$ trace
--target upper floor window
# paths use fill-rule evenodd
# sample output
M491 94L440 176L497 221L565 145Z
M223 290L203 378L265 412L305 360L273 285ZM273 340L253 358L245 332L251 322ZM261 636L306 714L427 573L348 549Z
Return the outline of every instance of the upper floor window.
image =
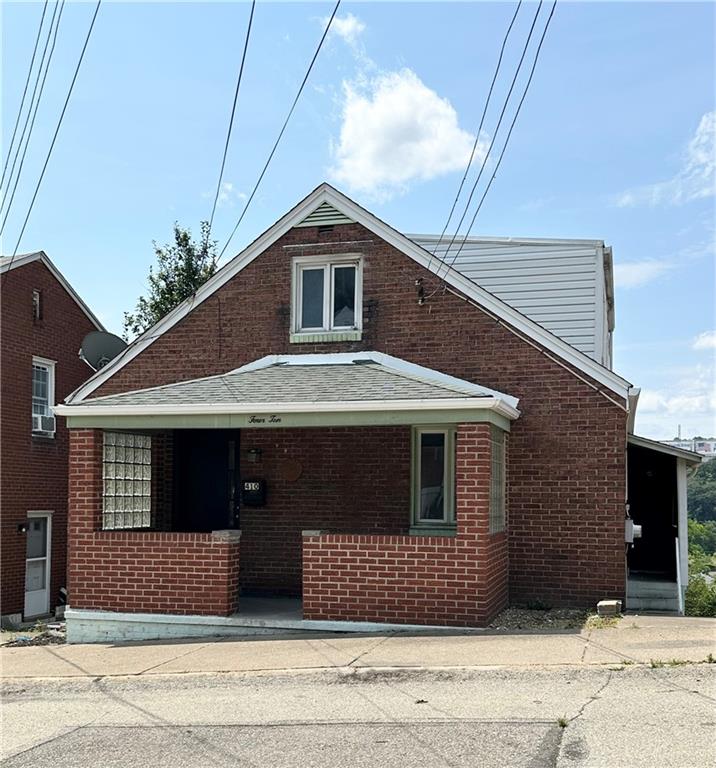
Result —
M293 316L292 331L298 334L309 334L358 330L361 328L362 310L361 259L355 256L339 256L330 258L308 257L295 259L293 281L294 291L292 299Z
M32 292L32 309L33 321L38 321L42 319L42 292L38 289L34 289Z
M44 358L32 357L32 433L46 436L54 436L55 430L55 419L52 411L55 395L55 362Z

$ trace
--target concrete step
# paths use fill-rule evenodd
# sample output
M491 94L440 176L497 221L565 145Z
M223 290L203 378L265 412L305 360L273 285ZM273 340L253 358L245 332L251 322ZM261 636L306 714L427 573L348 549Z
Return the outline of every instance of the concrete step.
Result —
M650 596L652 597L627 597L627 610L632 611L645 611L678 613L679 607L678 596L670 597Z
M627 596L640 597L674 597L678 596L677 586L676 582L668 581L636 580L630 578L627 582Z

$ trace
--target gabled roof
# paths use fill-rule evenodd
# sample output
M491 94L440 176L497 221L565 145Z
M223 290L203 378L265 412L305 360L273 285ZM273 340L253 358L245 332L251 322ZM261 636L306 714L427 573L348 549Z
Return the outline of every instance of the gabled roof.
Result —
M512 420L519 416L517 398L378 352L306 355L270 355L223 374L136 391L88 399L81 402L57 407L57 413L64 415L88 414L117 415L203 413L250 413L267 410L273 412L403 410L422 407L449 409L490 409Z
M174 309L127 347L125 351L98 372L67 398L67 402L80 401L89 395L116 372L144 350L249 264L289 230L297 226L318 209L327 204L349 220L360 224L431 272L440 274L446 285L460 292L477 305L606 387L626 399L629 386L627 381L593 360L476 284L456 270L447 266L406 236L388 225L328 184L324 182L211 277L195 294Z
M0 275L17 269L35 261L41 261L58 281L98 330L102 331L106 330L102 324L77 293L44 251L40 251L18 255L13 258L9 256L0 258Z

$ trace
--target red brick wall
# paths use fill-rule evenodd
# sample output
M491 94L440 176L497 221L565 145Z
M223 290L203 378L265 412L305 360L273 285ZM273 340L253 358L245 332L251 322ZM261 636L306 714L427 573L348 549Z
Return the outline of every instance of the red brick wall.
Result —
M0 610L3 614L22 613L24 606L26 536L18 532L18 525L24 521L28 511L53 511L52 530L50 608L57 606L59 589L66 584L66 557L68 432L63 418L58 418L54 439L31 436L32 356L55 360L55 401L60 402L93 372L77 355L84 335L97 329L46 267L41 262L32 262L0 275L0 329L1 347L0 384L0 512L1 568ZM42 291L43 319L34 322L32 314L32 289Z
M428 295L436 284L433 275L359 225L341 225L323 235L315 228L292 229L235 277L116 374L95 394L108 394L224 372L267 354L377 350L518 396L522 413L512 428L509 504L511 512L510 551L510 584L512 600L542 599L553 604L590 604L603 597L624 597L625 571L623 532L625 488L626 412L568 370L455 293L440 291L422 307L417 302L415 279L420 277ZM291 256L346 251L363 254L364 332L361 342L321 344L289 344ZM286 248L302 243L319 243L322 247Z
M241 584L244 589L266 589L286 594L300 594L302 529L328 529L335 532L406 534L410 524L410 427L372 427L368 428L328 428L257 430L241 430L241 473L244 478L263 477L267 482L267 505L262 508L241 507ZM246 451L251 448L261 448L261 461L254 464L246 463ZM293 480L296 471L301 475Z
M324 535L303 537L303 612L306 619L345 620L462 626L481 626L508 603L508 567L506 533L489 534L490 450L490 426L486 424L460 425L457 436L456 509L458 528L456 537Z
M228 615L238 610L239 566L239 542L220 539L209 533L181 533L101 530L102 498L102 432L98 430L77 429L71 431L71 453L69 473L70 589L70 605L74 608L120 611L210 615Z

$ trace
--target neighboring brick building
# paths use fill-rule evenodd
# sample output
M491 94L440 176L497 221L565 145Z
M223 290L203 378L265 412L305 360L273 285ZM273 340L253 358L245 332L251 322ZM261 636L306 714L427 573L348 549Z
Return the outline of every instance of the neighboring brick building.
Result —
M602 598L625 598L627 581L624 535L627 493L627 432L637 398L629 384L601 363L610 361L613 304L605 282L612 255L600 245L596 263L604 265L595 323L564 321L588 354L515 309L327 185L322 185L72 396L59 411L68 417L73 439L70 462L70 640L196 634L200 615L207 632L230 631L251 622L245 610L253 594L302 596L303 619L481 626L509 602L537 600L557 605L590 605Z
M52 407L89 378L91 370L77 355L83 338L89 332L103 329L101 324L43 252L0 259L1 336L0 462L1 466L0 505L2 551L0 609L3 616L28 618L49 613L58 604L60 588L66 585L66 540L68 484L68 431L63 417L53 417Z

